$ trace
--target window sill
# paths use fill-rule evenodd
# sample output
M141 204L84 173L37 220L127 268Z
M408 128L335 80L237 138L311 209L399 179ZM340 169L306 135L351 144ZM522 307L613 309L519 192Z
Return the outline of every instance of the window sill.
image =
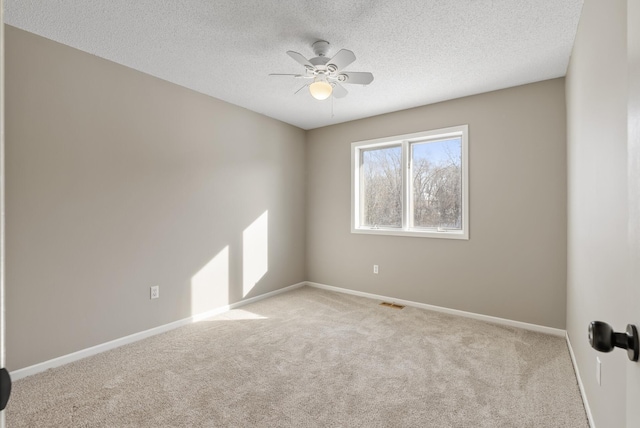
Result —
M424 238L453 239L464 240L468 240L469 238L468 234L463 231L455 231L451 230L447 231L426 231L410 230L396 229L374 228L352 228L350 233L359 234L388 235L391 236L419 237Z

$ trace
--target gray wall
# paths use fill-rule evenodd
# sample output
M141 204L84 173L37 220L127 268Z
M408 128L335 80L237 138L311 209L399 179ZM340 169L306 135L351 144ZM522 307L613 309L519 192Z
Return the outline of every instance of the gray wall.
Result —
M568 235L567 329L597 427L625 427L625 391L626 355L618 351L608 354L597 353L590 348L586 340L587 326L591 320L603 320L622 330L628 321L623 309L625 284L627 277L627 110L626 0L607 1L586 0L584 6L566 80L568 150ZM597 355L602 361L602 386L597 385L595 373Z
M14 28L6 26L7 285L7 368L14 370L173 321L226 304L305 280L304 186L305 136L304 131ZM149 300L149 286L159 285L161 298ZM246 284L247 277L258 284Z
M557 328L565 327L566 283L566 144L564 78L547 81L441 103L309 131L307 137L308 192L307 197L307 279L314 282ZM453 126L469 123L470 183L470 241L350 234L350 142ZM372 274L372 264L380 264L380 274Z

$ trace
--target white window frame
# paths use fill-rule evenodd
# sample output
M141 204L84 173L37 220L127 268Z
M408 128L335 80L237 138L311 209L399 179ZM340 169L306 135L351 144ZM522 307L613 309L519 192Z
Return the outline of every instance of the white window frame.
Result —
M351 233L363 234L388 235L469 240L469 188L468 133L468 124L441 129L355 142L351 143ZM411 144L416 143L441 140L454 137L460 137L462 154L461 160L462 214L462 230L452 230L437 228L417 228L412 226L412 186L410 156ZM360 225L361 218L360 211L360 180L361 152L366 149L381 148L398 145L402 146L402 173L403 181L402 190L403 198L402 227L373 227Z

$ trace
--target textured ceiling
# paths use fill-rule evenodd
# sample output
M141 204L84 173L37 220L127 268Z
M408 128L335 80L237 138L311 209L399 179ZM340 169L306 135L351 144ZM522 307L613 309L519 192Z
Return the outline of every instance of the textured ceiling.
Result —
M274 1L256 0L90 0L5 0L5 22L14 26L305 129L309 129L493 90L564 76L574 40L583 0L323 0ZM370 86L344 85L351 92L345 98L317 101L305 90L293 93L305 83L299 79L268 76L269 73L300 73L304 68L285 54L289 49L313 58L311 44L318 39L331 42L329 57L343 47L353 51L357 58L347 71L371 71L376 78Z

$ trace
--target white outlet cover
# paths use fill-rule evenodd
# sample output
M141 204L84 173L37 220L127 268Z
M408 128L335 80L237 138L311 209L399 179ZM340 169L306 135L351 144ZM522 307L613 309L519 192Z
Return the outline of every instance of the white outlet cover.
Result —
M159 298L159 286L152 286L150 289L150 298L153 299Z

